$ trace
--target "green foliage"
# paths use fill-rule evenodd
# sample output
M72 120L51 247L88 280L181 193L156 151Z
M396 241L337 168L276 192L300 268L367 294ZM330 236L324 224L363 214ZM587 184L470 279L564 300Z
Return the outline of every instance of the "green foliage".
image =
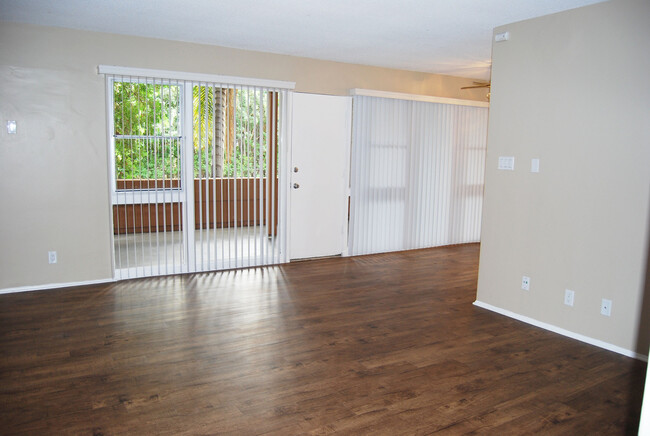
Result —
M115 139L116 179L167 179L180 177L179 140L154 140L150 141L141 139Z
M195 177L214 177L217 165L222 164L222 177L264 177L266 173L267 129L267 120L268 92L240 89L234 91L234 102L219 88L194 86L193 91L193 123L194 161ZM221 98L226 120L223 124L215 123L217 116L216 103ZM219 162L215 138L224 138L223 150L224 154ZM234 106L234 121L227 116L230 105ZM234 122L234 137L231 137L229 124ZM221 136L216 132L219 128L225 129Z
M215 157L215 131L213 128L216 115L214 106L216 94L219 90L212 87L202 86L193 86L193 115L194 177L200 177L211 176L215 174L217 163Z
M267 162L267 111L268 93L257 91L240 91L236 93L235 141L234 156L225 166L224 176L231 177L265 177Z
M235 91L207 86L193 86L193 117L194 177L215 177L219 165L222 169L222 177L265 177L267 164L267 131L268 93L257 90L239 89ZM123 179L179 178L181 171L180 140L181 104L181 90L179 85L145 84L115 81L113 89L114 95L115 156L116 178ZM225 122L215 124L218 109L225 118ZM224 156L219 156L218 147Z
M180 174L179 140L180 130L180 88L176 85L145 84L115 81L113 89L114 95L114 122L116 179L127 179L179 178Z

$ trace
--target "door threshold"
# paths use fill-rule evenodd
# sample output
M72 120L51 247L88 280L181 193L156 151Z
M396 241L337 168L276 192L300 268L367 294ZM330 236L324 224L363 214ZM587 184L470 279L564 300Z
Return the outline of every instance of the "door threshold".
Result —
M333 258L338 258L342 257L342 254L336 254L334 255L329 255L313 257L312 257L293 259L290 260L290 263L297 262L302 262L306 261L317 260Z

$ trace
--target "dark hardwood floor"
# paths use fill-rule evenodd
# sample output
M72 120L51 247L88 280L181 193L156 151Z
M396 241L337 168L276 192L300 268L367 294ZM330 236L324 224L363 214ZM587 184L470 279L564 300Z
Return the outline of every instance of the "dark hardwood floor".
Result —
M509 319L473 306L477 276L478 244L351 258L337 258L246 270L135 280L106 285L0 295L0 434L173 434L349 434L396 435L484 433L494 435L544 434L549 435L635 434L638 423L646 364Z

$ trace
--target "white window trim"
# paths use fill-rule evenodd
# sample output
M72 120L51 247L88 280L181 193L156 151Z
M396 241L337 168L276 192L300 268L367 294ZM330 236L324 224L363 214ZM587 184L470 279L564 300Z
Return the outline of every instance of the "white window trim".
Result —
M447 104L464 106L483 107L489 107L489 102L441 97L421 95L393 92L356 88L350 90L350 96L362 96L394 99L414 101Z
M295 87L295 82L261 79L219 75L163 70L137 68L106 65L98 65L98 74L109 74L121 76L150 77L160 79L178 80L185 81L219 83L226 83L232 85L253 86L293 90Z

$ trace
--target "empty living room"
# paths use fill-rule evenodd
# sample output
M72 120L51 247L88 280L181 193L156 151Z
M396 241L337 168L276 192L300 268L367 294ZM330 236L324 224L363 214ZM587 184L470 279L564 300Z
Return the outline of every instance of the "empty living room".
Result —
M650 339L650 55L650 2L643 0L504 0L313 1L206 1L0 0L0 377L0 434L185 435L205 434L268 435L330 434L407 435L441 434L650 435L650 395L645 387Z

